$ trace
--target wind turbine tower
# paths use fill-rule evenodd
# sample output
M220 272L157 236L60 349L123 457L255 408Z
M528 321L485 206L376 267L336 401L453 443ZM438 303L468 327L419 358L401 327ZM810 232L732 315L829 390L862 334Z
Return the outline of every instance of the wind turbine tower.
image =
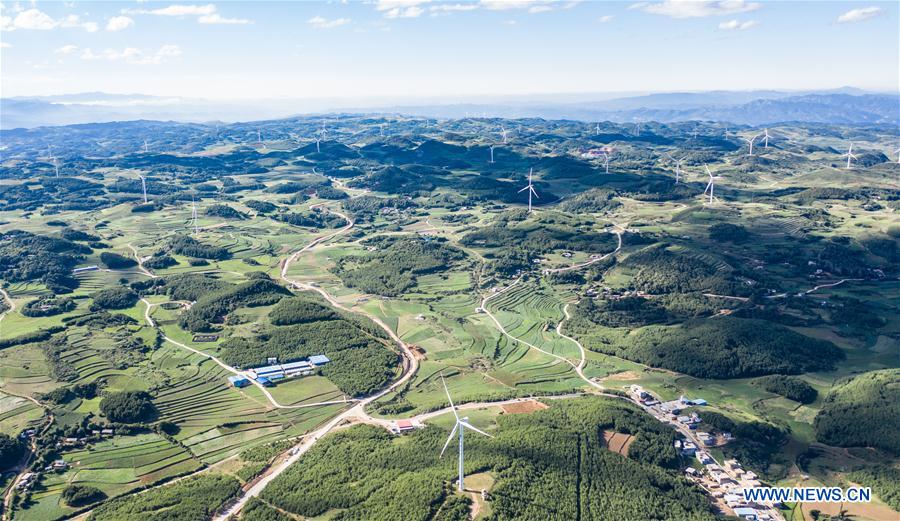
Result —
M490 163L493 164L494 162L494 144L490 145Z
M670 155L668 155L669 159L675 162L675 184L677 184L681 181L681 177L683 172L681 168L681 164L686 158L686 156L679 159L675 159Z
M144 143L144 153L149 153L149 149L147 140L145 138Z
M194 197L192 194L192 227L195 234L199 233L198 214Z
M608 174L609 172L609 164L610 158L609 153L605 152L603 154L604 159L605 173Z
M503 142L505 145L508 141L508 131L504 128L506 127L501 126L501 130L500 134L502 135Z
M721 179L721 176L713 176L710 170L707 165L704 165L709 177L709 181L707 186L704 192L704 195L708 193L709 195L709 204L713 204L714 194L714 185L715 180Z
M144 176L140 175L139 177L141 181L143 197L143 201L145 204L148 202L146 184L146 180Z
M59 178L60 177L59 173L59 169L58 162L56 157L53 157L53 161L55 170L55 174L56 178Z
M458 467L458 489L461 493L465 490L464 485L464 430L468 429L493 439L493 436L470 425L467 417L460 418L454 405L442 373L441 375L442 382L456 420L455 424L449 435L441 452L439 457L442 457L456 433L458 433L459 452Z
M600 127L599 123L597 123L595 129L595 135L599 135L600 133Z
M853 143L851 142L847 153L842 156L846 156L847 158L847 164L845 169L851 169L851 160L853 159L857 159L856 155L852 153L852 147Z
M768 148L768 138L769 140L768 128L764 129L764 148Z
M744 140L748 142L749 148L748 156L752 156L753 154L753 143L755 139L758 136L754 135L749 138L750 139L744 138Z
M528 196L528 210L530 214L533 211L532 206L532 196L538 197L533 184L532 180L533 172L533 168L531 168L529 173L528 182L527 186L518 191L520 193L527 190Z

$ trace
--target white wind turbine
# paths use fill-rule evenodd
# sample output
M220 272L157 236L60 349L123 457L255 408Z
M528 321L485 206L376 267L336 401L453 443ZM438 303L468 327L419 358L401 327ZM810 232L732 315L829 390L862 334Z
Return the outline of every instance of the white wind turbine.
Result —
M764 128L764 148L768 148L768 140L770 136L769 135L767 127L765 130Z
M493 164L494 162L494 144L490 145L490 163Z
M852 153L852 147L853 143L851 142L847 153L842 155L841 157L847 156L847 164L845 169L851 169L851 160L853 159L857 159L856 155Z
M681 168L681 164L686 158L686 156L679 159L675 159L675 158L668 154L667 153L667 157L671 160L675 162L675 184L679 184L683 172Z
M198 218L198 214L196 205L193 194L192 196L192 227L195 234L199 233Z
M508 142L508 131L504 128L506 127L501 126L501 130L500 133L502 137L503 141L504 144Z
M454 434L458 433L459 450L458 469L458 491L465 491L464 484L464 430L467 428L473 431L493 439L493 436L470 425L467 417L460 418L453 403L442 373L441 375L442 382L456 420L455 424L449 435L441 452L439 457L442 457L453 438Z
M527 190L528 196L528 210L530 214L532 211L532 196L538 197L532 182L533 168L531 168L529 173L528 182L527 186L518 191L520 193Z
M600 133L600 127L599 123L597 123L595 129L595 135L599 135Z
M609 165L610 157L609 153L605 152L602 154L604 159L605 173L609 174Z
M757 135L754 135L749 138L744 138L744 140L748 142L749 148L748 156L752 156L753 154L753 143Z
M709 177L709 181L704 192L704 195L708 193L709 195L709 204L713 204L714 194L714 185L715 180L722 179L722 176L713 176L710 170L707 165L704 165Z
M149 149L147 140L145 138L144 140L144 153L149 153Z
M57 158L54 156L52 150L52 146L48 144L48 155L50 159L52 159L55 171L55 177L59 179L59 170Z
M145 204L148 202L146 184L146 179L143 175L139 175L141 182L143 197L143 201Z

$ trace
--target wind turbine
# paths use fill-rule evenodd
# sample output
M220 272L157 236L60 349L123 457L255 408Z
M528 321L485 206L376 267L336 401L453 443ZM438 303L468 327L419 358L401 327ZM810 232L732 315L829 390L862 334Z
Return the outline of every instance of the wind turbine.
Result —
M384 137L384 129L385 125L386 124L382 123L379 125L380 129L380 136L383 137Z
M749 149L748 156L752 156L753 154L753 143L757 135L754 135L749 138L744 138L744 140L748 142L749 146Z
M192 195L192 225L194 233L199 233L198 218L198 214L193 194Z
M494 162L494 144L490 145L490 163L493 164Z
M144 140L144 153L149 153L149 149L147 140L145 138Z
M460 418L453 403L442 373L441 375L442 382L456 420L455 424L449 435L441 452L439 457L441 459L453 438L454 434L458 432L459 451L458 470L458 490L462 492L465 490L464 485L464 430L467 428L473 431L493 439L493 436L476 428L468 423L468 417Z
M57 159L53 154L52 151L52 146L48 144L48 155L50 159L52 159L54 165L56 178L59 178L59 171Z
M610 157L608 153L604 151L603 155L604 159L605 173L609 174L609 165Z
M842 157L846 156L847 158L847 162L846 169L851 169L851 160L853 159L857 159L856 155L852 153L852 147L853 143L851 142L847 153L843 155L842 156Z
M894 152L898 154L898 158L897 163L900 164L900 148L899 148Z
M145 204L148 202L147 195L146 184L146 180L144 176L143 175L139 175L139 177L141 181L143 196L143 201Z
M708 191L709 197L709 204L713 204L714 194L714 181L718 179L722 179L722 176L713 176L710 170L707 165L704 165L709 177L709 181L704 192L704 196Z
M506 127L501 126L501 129L500 134L502 135L503 141L504 144L508 142L508 131L504 128Z
M686 156L679 159L675 159L675 158L668 154L667 153L667 157L671 160L675 162L675 184L678 184L681 179L682 172L681 168L681 164L686 158Z
M320 153L320 138L318 137L314 140L316 141L316 145L317 153Z
M528 181L528 185L518 191L520 193L527 190L528 196L528 210L530 214L532 211L532 194L534 197L538 197L532 182L533 168L531 168L529 174Z
M768 138L769 140L768 128L764 129L764 148L768 148Z
M600 133L600 128L599 121L596 125L595 130L595 135L599 135Z

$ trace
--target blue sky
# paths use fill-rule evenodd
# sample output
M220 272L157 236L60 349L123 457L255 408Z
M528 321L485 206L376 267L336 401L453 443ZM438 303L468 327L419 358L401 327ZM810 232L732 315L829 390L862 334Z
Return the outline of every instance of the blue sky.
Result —
M753 2L748 0L617 2L523 1L484 1L254 2L179 3L163 2L2 2L0 87L2 96L42 95L94 91L228 99L279 98L414 99L566 93L738 89L820 89L847 86L889 91L900 91L900 28L897 2Z

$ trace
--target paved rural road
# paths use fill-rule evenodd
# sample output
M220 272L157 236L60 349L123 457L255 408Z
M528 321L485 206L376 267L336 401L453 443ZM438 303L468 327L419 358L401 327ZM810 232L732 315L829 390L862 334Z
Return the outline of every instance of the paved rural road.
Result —
M369 415L364 411L367 405L405 384L418 371L418 362L406 343L378 317L361 310L352 310L343 305L320 287L294 280L288 276L289 267L299 256L317 245L349 230L354 226L354 222L344 214L333 210L329 210L345 219L348 224L336 232L318 237L286 259L282 265L281 279L296 289L317 292L334 307L346 312L359 314L367 317L384 330L399 347L403 358L402 373L399 379L383 390L358 401L356 405L340 414L315 431L305 437L303 441L292 449L289 457L271 468L225 511L216 517L216 521L224 521L241 510L251 498L258 496L268 484L303 456L321 438L343 422L356 418L365 418Z
M163 336L163 339L172 344L186 350L211 360L228 371L236 375L244 376L260 389L274 407L281 409L293 409L306 408L327 405L345 403L357 400L353 399L328 401L296 405L284 405L279 403L264 386L251 377L246 373L225 363L218 358L214 356L186 345L165 335L157 326L150 315L152 307L155 305L143 298L141 300L147 307L145 314L145 319L150 327L156 327Z
M583 380L596 389L603 390L602 386L584 375L583 368L586 362L586 354L583 346L579 341L562 333L561 329L563 321L558 324L556 330L557 334L575 343L580 351L580 359L577 364L566 358L547 351L508 333L500 322L490 311L486 306L488 301L509 290L521 281L521 277L506 287L482 298L480 307L483 311L493 322L496 328L504 335L511 339L552 357L569 364ZM567 270L585 267L609 257L620 251L622 244L622 231L614 232L617 236L618 244L615 250L589 262L564 269ZM569 319L568 304L563 309L567 320ZM559 272L555 271L547 270L551 272Z
M614 232L617 236L618 242L617 248L612 252L602 256L591 259L588 261L575 265L567 267L551 269L545 270L545 273L550 274L560 273L583 268L605 259L619 251L622 245L622 234L625 230L620 228L620 231ZM613 226L618 227L618 224Z

